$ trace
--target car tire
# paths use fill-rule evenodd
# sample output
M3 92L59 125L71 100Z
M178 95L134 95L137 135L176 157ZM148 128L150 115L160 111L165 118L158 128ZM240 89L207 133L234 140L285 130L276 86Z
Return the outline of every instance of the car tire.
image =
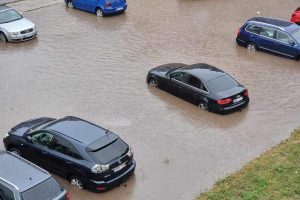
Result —
M0 41L4 42L5 44L7 42L7 38L5 34L2 32L0 32Z
M202 110L209 111L210 109L209 110L209 106L205 101L201 101L198 103L198 107Z
M96 8L96 13L97 17L104 17L104 14L102 9L100 8Z
M16 155L21 156L22 156L21 152L18 148L12 147L14 148L10 148L9 151L10 152Z
M68 8L74 8L72 0L68 0L66 5L67 5Z
M158 87L158 82L156 78L150 78L148 82L150 86Z
M80 178L76 176L72 176L74 175L70 176L69 181L71 184L72 185L80 189L83 189L83 184L81 178Z
M253 51L257 51L258 49L256 44L251 42L246 45L246 46L248 50Z

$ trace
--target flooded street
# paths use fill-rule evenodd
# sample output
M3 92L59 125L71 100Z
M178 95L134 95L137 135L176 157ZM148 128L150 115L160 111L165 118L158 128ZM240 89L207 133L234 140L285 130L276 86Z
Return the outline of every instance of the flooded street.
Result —
M257 15L257 10L264 16L289 20L292 12L299 4L300 0L226 0L154 0L150 1L128 0L128 11L124 14L110 17L98 18L94 15L83 11L66 8L63 2L47 7L23 13L36 24L39 31L37 39L19 44L0 44L0 111L1 115L0 138L14 125L28 119L44 116L59 118L69 115L77 116L96 123L118 134L129 144L133 146L137 167L134 175L119 187L104 193L97 194L72 188L65 180L59 179L70 192L72 200L190 200L211 187L215 181L238 169L267 149L289 136L292 129L300 125L300 63L295 61L261 52L250 52L245 48L236 45L235 38L238 30L245 20ZM230 74L249 89L251 99L248 108L243 111L224 116L202 111L193 105L158 89L148 87L145 81L148 70L156 66L171 62L180 62L188 64L203 62L219 67ZM2 141L0 149L4 149Z

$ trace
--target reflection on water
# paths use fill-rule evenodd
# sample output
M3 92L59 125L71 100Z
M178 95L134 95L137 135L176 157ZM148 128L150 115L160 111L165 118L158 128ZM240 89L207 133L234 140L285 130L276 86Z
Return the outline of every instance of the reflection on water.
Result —
M246 19L256 15L258 10L264 16L275 16L276 18L289 19L291 12L298 6L297 2L283 0L247 1L231 0L226 1L212 0L154 0L150 1L128 0L129 8L124 14L98 19L94 14L66 8L63 3L23 14L36 23L39 31L37 39L19 44L0 44L0 111L1 115L0 132L4 134L14 125L27 119L44 116L59 118L68 115L74 115L92 121L117 133L133 147L137 164L135 175L119 187L107 192L99 194L73 189L65 180L59 179L72 193L72 199L155 200L190 200L211 186L214 181L239 168L246 162L287 136L291 129L299 125L300 115L300 103L299 99L300 81L299 62L260 52L250 52L234 43L237 31ZM191 64L200 62L210 64L222 69L230 74L249 89L251 100L248 109L225 116L200 111L196 106L155 88L148 88L145 80L148 70L156 66L173 62Z

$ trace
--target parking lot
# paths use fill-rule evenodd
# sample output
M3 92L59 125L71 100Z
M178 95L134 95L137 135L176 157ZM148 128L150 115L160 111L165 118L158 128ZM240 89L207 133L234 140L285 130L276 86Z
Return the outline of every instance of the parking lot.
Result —
M27 42L15 44L0 44L0 105L1 121L0 126L1 138L15 124L35 117L48 116L58 118L68 115L74 115L96 123L115 132L133 147L137 164L135 175L119 187L104 193L97 194L72 188L65 180L59 179L70 192L72 200L95 199L118 200L190 200L211 187L215 181L238 169L267 149L287 137L292 129L299 126L300 114L300 62L261 52L250 52L245 48L236 45L235 40L238 29L246 19L259 15L289 20L292 11L298 6L300 1L288 0L251 0L240 1L236 0L154 0L150 1L128 0L128 11L124 14L103 18L78 10L66 8L63 2L47 7L27 12L23 14L36 24L39 30L38 38ZM248 88L251 100L247 109L228 115L219 115L199 110L196 106L155 88L149 88L145 81L148 70L158 65L172 62L180 62L188 64L203 62L211 64L226 71ZM2 141L0 147L4 149Z

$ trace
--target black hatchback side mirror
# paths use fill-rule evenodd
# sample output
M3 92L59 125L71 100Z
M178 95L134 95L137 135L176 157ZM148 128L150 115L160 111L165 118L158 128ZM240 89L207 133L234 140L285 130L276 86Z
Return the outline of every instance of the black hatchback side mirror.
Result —
M32 143L32 137L30 136L26 136L26 141L30 143Z

